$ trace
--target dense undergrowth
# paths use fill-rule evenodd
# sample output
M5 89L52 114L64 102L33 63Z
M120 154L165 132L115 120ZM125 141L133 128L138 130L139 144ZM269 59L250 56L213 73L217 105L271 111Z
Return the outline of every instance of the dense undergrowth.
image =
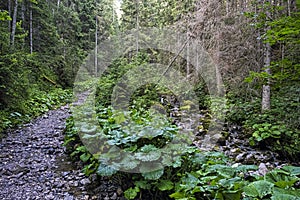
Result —
M171 94L167 89L147 84L133 94L131 98L129 110L121 112L110 106L111 102L113 89L120 78L128 70L138 66L147 61L146 57L139 57L130 61L122 60L115 63L97 83L96 102L96 118L85 117L93 114L89 107L79 107L79 116L69 118L67 124L65 144L72 157L81 160L85 165L83 170L86 175L96 173L100 176L108 176L124 186L124 194L127 199L176 199L183 200L226 199L231 200L270 199L274 200L285 199L298 199L300 195L300 167L286 165L280 168L264 171L256 165L246 165L232 161L221 152L204 152L189 143L189 137L183 137L178 128L170 118L164 118L158 110L162 109L168 112L174 106L170 103L159 104L162 95ZM260 103L258 99L248 102L229 95L227 121L230 123L243 125L245 129L244 134L250 137L249 142L258 148L268 148L294 159L299 155L299 127L296 110L298 106L299 98L297 94L297 88L287 87L277 92L272 104L273 108L268 112L260 113ZM206 109L209 107L209 101L200 94L198 101L200 108ZM97 145L90 151L96 141ZM196 86L196 90L204 87ZM157 109L152 109L155 104ZM81 119L79 124L77 119Z
M262 149L270 149L280 154L282 158L286 158L291 161L299 161L300 155L300 144L299 140L300 134L300 88L299 83L293 83L295 84L282 86L278 88L273 93L271 101L271 109L262 113L260 110L261 108L261 102L260 98L254 98L250 101L246 99L238 98L229 98L229 106L231 109L227 116L227 118L230 123L241 124L245 128L244 133L249 139L249 144Z
M163 138L160 133L152 139L149 145L150 140L145 140L134 135L125 135L116 127L118 119L111 116L98 119L103 123L104 130L108 131L109 139L109 143L121 146L128 151L135 153L125 156L116 151L111 151L92 156L84 145L79 145L80 141L78 136L78 132L83 132L75 128L72 118L68 119L68 124L66 132L66 145L74 151L70 154L73 158L80 159L85 163L84 172L88 175L92 173L96 173L102 176L109 176L123 185L126 186L124 196L129 199L218 199L297 199L300 194L299 184L300 178L300 167L286 166L281 169L275 169L264 175L260 171L257 165L243 165L239 163L235 163L219 152L202 152L195 147L178 144L173 144L159 152L159 148L162 144L162 140L166 146L168 139ZM123 170L126 168L127 170L140 169L140 173L134 173L118 172L118 168ZM83 137L89 137L94 141L99 135L92 135L84 133ZM103 109L101 116L107 116L106 114L111 113L109 109ZM108 158L112 158L115 162L110 165L106 165ZM176 135L176 131L172 128L168 136ZM169 153L173 153L171 157ZM163 129L167 128L162 126Z
M0 128L0 133L4 131L9 128L12 128L19 124L25 123L38 116L52 109L54 109L66 103L71 101L72 94L71 94L70 90L64 90L60 88L54 88L49 91L43 91L39 90L31 91L30 95L28 99L24 101L22 101L22 105L12 108L7 108L0 111L0 121L1 119Z

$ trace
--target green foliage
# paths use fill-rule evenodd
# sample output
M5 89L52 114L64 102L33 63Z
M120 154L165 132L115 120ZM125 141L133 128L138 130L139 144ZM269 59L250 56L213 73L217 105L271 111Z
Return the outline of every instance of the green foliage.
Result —
M8 13L7 11L0 11L0 21L4 21L11 20L11 18Z
M111 107L113 90L116 85L127 72L149 62L149 58L142 53L136 56L115 60L97 83L96 100L96 113L82 109L81 115L97 115L97 122L86 120L75 129L70 129L70 134L67 134L66 143L73 145L73 155L86 164L84 168L86 174L95 173L101 176L119 176L119 170L140 172L140 174L130 174L122 171L127 187L124 194L127 199L147 199L149 193L153 199L203 200L208 199L234 200L245 199L296 199L299 195L299 168L290 166L270 171L263 177L258 175L258 166L233 164L231 160L219 152L203 152L193 146L183 144L182 140L187 141L187 137L180 137L178 128L171 124L171 120L148 109L154 105L168 112L172 105L162 105L159 101L163 94L171 95L167 89L153 84L146 84L137 90L131 97L128 111L117 111ZM275 87L277 93L272 100L272 109L268 112L260 113L260 99L252 97L252 102L248 102L241 98L230 100L223 110L217 110L217 104L223 99L207 99L204 94L206 89L200 82L195 89L199 98L200 105L205 108L212 104L213 111L223 116L228 113L227 118L230 122L243 124L247 133L252 136L252 142L262 146L268 146L272 149L297 158L299 151L299 133L297 129L299 125L297 111L299 104L299 96L296 87L292 89L290 85L284 88ZM186 12L191 8L185 5L191 2L150 2L140 2L140 26L162 26L173 22L181 18L175 8L184 8ZM248 80L250 82L258 78L263 84L270 77L275 84L292 77L291 65L297 67L297 61L287 59L281 61L279 70L276 62L272 63L272 69L283 74L275 73L271 76L264 73L253 73ZM123 15L122 24L123 29L130 29L135 27L135 21L137 16L136 3L132 1L124 1L123 11L131 15ZM92 155L88 153L86 148L78 141L79 135L88 145L96 141L107 141L97 147L98 152ZM265 4L260 9L272 11L278 11L269 4ZM77 86L83 90L88 89L90 83L81 83ZM182 108L191 109L192 103L186 101ZM266 19L266 13L261 13L260 19ZM268 24L264 21L256 27L261 27ZM134 78L129 77L128 82L133 82ZM125 92L118 97L127 97ZM288 92L287 88L293 90ZM266 40L266 36L262 38Z
M32 0L28 1L19 1L22 5L22 10L19 4L16 21L16 28L14 44L11 42L13 20L12 11L9 16L8 8L13 11L15 5L13 0L10 4L3 2L0 3L0 109L16 110L20 113L26 112L28 104L32 104L44 103L49 105L41 108L41 112L45 112L52 102L47 102L46 97L38 96L29 103L25 103L34 94L38 94L37 90L46 91L50 89L54 86L59 86L68 87L72 86L78 69L83 60L94 46L95 38L95 14L100 17L101 24L98 24L98 35L104 36L98 40L105 40L113 31L117 26L117 21L113 19L112 1L108 0L105 3L102 1L96 5L94 0L78 1L61 1L59 5L53 1L40 1ZM34 115L40 112L36 109ZM9 120L5 120L5 123L9 123ZM31 35L33 39L31 42Z
M259 180L251 183L247 186L244 189L244 191L247 196L254 197L259 197L261 199L267 195L272 193L272 192L274 188L274 184L271 183L267 181L263 180Z
M260 112L261 106L261 102L259 98L254 98L249 102L240 98L229 96L228 107L229 112L228 112L226 117L228 122L235 124L240 124L244 126L245 137L248 137L251 145L258 146L263 149L267 148L277 152L286 158L292 160L298 160L300 151L299 140L299 115L300 117L299 108L299 87L297 83L292 85L283 86L279 89L272 90L273 94L271 101L271 109L262 113Z
M31 119L50 110L50 109L54 109L70 101L72 96L70 91L61 89L60 87L49 92L40 91L36 91L32 92L28 100L22 103L22 107L18 107L18 110L9 109L5 109L0 111L0 117L1 123L0 128L0 132L2 132L9 128L12 128L17 125L23 123L27 122Z
M135 199L135 198L138 194L140 191L141 190L137 187L133 188L131 188L127 189L124 193L126 199Z
M104 164L100 164L97 170L97 174L98 174L102 176L111 176L117 172L117 170L110 166L108 166Z
M57 88L52 91L48 92L44 91L32 91L30 95L32 96L30 98L25 104L26 111L31 109L30 114L34 117L35 117L52 109L56 108L62 104L70 102L72 97L71 92L70 90L64 90L60 88Z
M300 22L300 15L299 11L295 12L288 16L283 14L279 14L283 7L276 5L272 5L269 3L263 3L261 6L261 12L257 13L246 13L246 16L253 19L257 30L264 31L260 39L265 43L269 43L273 47L274 56L272 56L272 62L270 66L264 66L271 69L272 73L273 74L269 74L263 71L263 69L259 72L250 71L249 76L244 80L249 83L255 81L260 85L266 84L269 80L274 88L280 88L286 82L292 83L294 81L298 81L300 77L299 56L296 52L299 52L299 46L300 42L299 38ZM281 51L281 55L278 55L276 51ZM267 12L273 18L267 17ZM260 5L259 3L256 4Z
M168 25L171 25L181 20L185 19L187 14L194 9L195 0L181 1L171 1L173 0L159 1L150 0L148 1L139 1L138 3L134 1L124 0L122 4L122 8L123 14L121 20L121 26L122 30L130 30L136 28L136 20L138 15L139 21L139 26L144 27L154 27L161 28Z
M72 31L68 31L70 35L60 35L56 22L55 17L60 15L54 12L59 11L52 2L39 1L31 0L33 1L21 1L24 7L21 12L21 5L17 13L15 40L13 45L11 41L11 29L13 21L7 10L7 3L1 2L0 5L0 98L1 120L1 126L0 131L18 124L29 120L29 119L49 110L62 103L69 97L69 92L64 92L58 89L53 89L53 86L57 87L64 86L71 86L77 69L80 64L78 58L82 58L83 53L79 46L68 47ZM30 28L33 28L33 44L32 48L33 52L30 52ZM29 14L32 12L33 19L31 27ZM14 3L12 0L10 9L13 9ZM69 53L69 49L74 52ZM63 17L70 16L66 14ZM72 59L74 56L77 60ZM60 26L66 28L66 26Z
M95 158L89 153L87 149L82 143L81 139L78 134L78 130L75 125L74 123L74 119L73 117L69 117L66 122L66 128L64 132L65 136L63 145L65 146L67 151L74 160L81 160L85 165L83 168L83 174L84 172L87 176L91 174L96 172L97 169L99 164Z
M74 119L71 115L66 121L66 127L64 131L65 136L64 140L64 144L62 145L66 146L67 152L73 152L74 149L76 144L80 142L80 139L78 134L78 130L75 126L74 121Z
M252 98L254 99L250 102L245 102L241 99L235 98L237 97L232 97L228 95L229 100L228 100L227 104L229 112L227 113L226 118L228 122L235 124L239 124L246 121L248 119L252 116L258 113L260 113L260 109L261 103L260 99L256 98Z
M296 13L295 13L291 16L285 16L271 22L268 24L272 27L270 28L272 29L268 30L266 37L267 36L266 42L268 42L271 44L276 44L277 42L281 42L299 44L300 42L299 37L298 37L300 33L300 13L298 12Z
M141 177L134 181L134 187L125 191L125 197L128 199L135 199L142 190L157 190L161 192L161 196L166 193L173 199L195 199L199 200L204 199L221 199L226 200L233 199L238 200L243 198L250 199L262 199L269 197L272 199L277 199L283 194L294 199L299 195L299 190L296 189L296 182L299 181L299 173L293 173L289 170L298 171L298 167L287 166L281 169L276 169L269 172L265 177L255 176L253 172L257 170L258 166L246 165L240 165L236 164L232 165L228 165L225 161L223 155L214 153L201 153L199 152L190 159L186 161L188 165L192 166L190 169L182 168L178 170L174 168L166 168L164 174L158 181L154 180L148 180ZM167 176L167 174L177 174L174 176ZM277 192L281 190L285 191L282 194ZM198 156L198 163L196 160Z
M154 199L189 199L193 200L216 199L228 200L251 199L277 199L284 197L293 199L297 197L297 184L299 180L299 169L291 166L271 171L264 177L257 175L258 167L253 165L246 165L234 164L220 152L203 152L195 147L173 142L178 136L178 129L165 118L150 111L138 104L132 103L130 111L117 111L109 106L103 106L109 103L106 98L98 98L97 119L100 127L100 131L93 128L93 124L88 127L88 123L81 126L81 133L86 142L101 138L107 140L107 144L98 148L104 150L92 155L100 161L96 164L94 158L90 157L85 169L89 166L90 171L102 176L118 176L118 169L127 170L139 170L140 174L132 174L121 172L126 176L127 190L123 193L127 199L147 198L147 194L155 194ZM271 135L261 140L277 139L276 131L280 130L280 136L285 136L286 132L281 126L272 126L273 122L279 119L266 113L259 118L257 112L259 108L259 101L252 104L246 103L236 104L234 110L239 116L235 116L237 121L243 119L249 127L253 126L259 131L266 132ZM109 93L105 90L99 90L105 84L103 80L110 80L109 84L115 84L109 79L114 75L110 74L99 81L98 96L102 92ZM113 147L117 146L129 155ZM273 103L279 107L280 103L276 101ZM107 145L113 146L107 151ZM81 155L87 154L84 149ZM285 192L279 192L283 187ZM235 105L231 101L231 108ZM213 101L218 102L218 98Z
M264 123L262 124L256 124L252 126L253 131L254 130L253 134L252 134L254 139L259 142L268 138L280 138L281 134L285 132L287 127L278 125L273 125L268 123Z

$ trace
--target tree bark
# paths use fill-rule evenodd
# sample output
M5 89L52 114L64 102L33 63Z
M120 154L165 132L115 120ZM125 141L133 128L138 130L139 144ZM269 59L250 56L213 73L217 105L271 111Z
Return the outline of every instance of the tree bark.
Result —
M13 15L12 25L11 36L11 46L14 46L15 36L16 28L17 18L18 4L18 0L15 0L14 10Z
M95 73L95 77L97 77L98 71L98 56L97 58L98 52L98 21L97 16L96 14L95 21L95 26L96 24L95 33L95 56L94 61Z
M30 27L28 28L30 29L29 31L29 35L30 39L29 37L30 45L30 54L34 53L33 52L33 22L32 7L32 3L30 3L30 9L29 24Z
M268 84L263 85L262 94L262 111L265 111L270 109L271 108L270 103L271 89L270 85L270 81L268 78L267 83ZM266 67L265 71L269 76L271 73L270 66L269 68L271 61L271 48L269 43L265 44L265 69Z
M271 108L270 103L271 89L270 84L270 80L268 77L267 83L263 85L262 92L262 111L269 110ZM264 71L269 75L271 75L271 71L270 67L271 61L271 47L269 43L267 43L263 46L265 46L265 52L264 65L265 69Z
M271 93L270 80L268 77L267 82L267 83L263 85L262 92L262 111L265 111L270 109L271 107L270 103L271 99ZM265 43L267 44L264 44L264 54L265 52L264 59L264 71L269 75L271 75L271 71L270 67L271 61L271 47L269 43ZM266 23L267 23L269 19L271 19L270 13L267 9L266 14ZM265 25L265 33L271 28L266 24ZM269 2L268 0L265 2Z
M12 13L11 8L11 0L8 0L8 13L11 18L12 16L11 11ZM11 32L11 21L8 20L8 31Z
M137 32L136 39L136 53L138 56L139 48L139 0L136 0L136 28Z
M287 4L288 16L291 16L291 4L290 0L287 0Z
M190 59L189 52L190 54L189 49L190 45L189 47L189 43L188 41L186 48L187 49L186 54L187 52L186 57L186 76L188 79L190 72ZM186 32L187 36L187 41L189 38L189 31L187 26L187 34Z
M21 10L21 14L22 24L22 28L24 28L25 22L25 11L26 13L25 1L24 0L22 1Z

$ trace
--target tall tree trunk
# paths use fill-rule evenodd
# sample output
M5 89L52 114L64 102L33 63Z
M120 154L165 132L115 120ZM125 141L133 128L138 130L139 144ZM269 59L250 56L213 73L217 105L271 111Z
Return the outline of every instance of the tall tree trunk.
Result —
M263 85L262 92L262 111L265 111L270 109L270 103L271 97L270 99L271 93L270 80L268 77L267 83ZM269 43L265 43L267 44L264 44L264 71L269 75L271 75L271 71L270 67L271 61L271 47ZM266 22L271 18L270 13L267 9L266 14ZM266 23L265 28L265 32L267 32L270 28ZM268 0L265 2L269 2L269 0Z
M98 71L98 56L97 58L98 54L98 21L97 16L96 14L95 25L96 23L95 34L95 54L94 61L95 73L95 77L97 77Z
M25 11L26 13L25 1L24 0L22 1L21 10L21 14L22 24L22 28L24 28L25 22Z
M187 52L186 57L186 76L188 79L190 72L190 57L189 53L190 55L189 49L190 45L189 47L189 43L188 41L186 48L187 49L186 54ZM189 40L189 30L187 25L187 34L186 32L187 36L187 40Z
M29 37L30 45L30 54L34 53L33 52L33 22L32 7L32 3L30 3L30 10L29 23L29 27L30 25L29 30L29 36L30 38Z
M269 110L270 108L270 100L271 92L270 81L268 78L267 83L268 84L263 85L262 94L262 111ZM268 43L266 44L265 45L265 54L264 63L265 71L269 76L271 73L270 67L271 61L271 47L269 43Z
M221 42L220 32L218 30L217 37L217 45L216 60L217 58L215 65L216 80L217 84L217 91L219 96L223 95L222 87L221 83L222 85L222 79L219 68L220 64L220 58L221 46L220 42ZM219 22L218 24L220 24Z
M291 16L291 0L287 0L287 4L288 16Z
M13 15L12 23L11 38L11 46L14 46L15 36L16 28L17 18L18 4L18 0L15 0L14 10Z
M12 16L12 14L11 11L12 13L11 8L11 0L8 0L8 13L11 18ZM8 31L11 32L11 21L8 20Z
M136 28L137 32L136 39L136 54L138 54L139 50L139 0L136 0Z

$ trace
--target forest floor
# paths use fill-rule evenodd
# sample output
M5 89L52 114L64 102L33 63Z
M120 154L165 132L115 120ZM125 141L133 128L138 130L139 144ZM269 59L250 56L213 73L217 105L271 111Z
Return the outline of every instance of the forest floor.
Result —
M53 199L57 200L90 199L99 199L103 200L118 199L123 199L123 197L118 197L118 192L120 193L121 189L106 179L94 181L98 177L92 176L88 178L82 173L80 164L72 162L66 153L63 144L65 124L66 119L71 115L68 104L56 110L50 111L27 124L13 131L7 133L0 144L0 199L6 200L25 199Z

